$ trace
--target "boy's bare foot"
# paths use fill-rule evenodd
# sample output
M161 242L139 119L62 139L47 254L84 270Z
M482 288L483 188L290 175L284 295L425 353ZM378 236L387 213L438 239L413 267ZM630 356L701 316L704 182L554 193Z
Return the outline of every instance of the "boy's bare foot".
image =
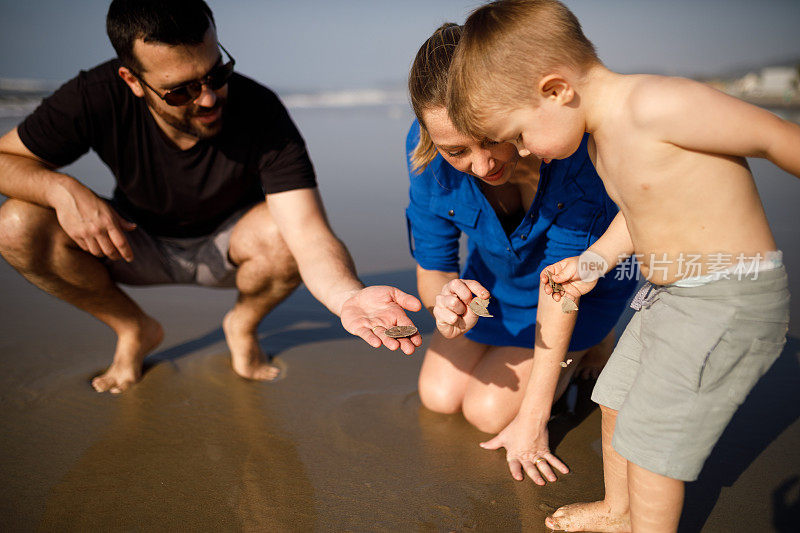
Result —
M555 511L552 515L546 518L545 525L552 530L569 531L621 532L631 532L630 517L628 512L621 514L612 513L610 506L603 500L589 503L578 503L564 506Z
M244 327L237 318L235 311L231 310L223 319L223 329L231 355L232 367L237 374L247 379L263 381L275 380L280 374L280 368L269 363L258 342L256 332L248 327Z
M109 392L117 394L122 392L141 379L142 367L142 362L146 355L163 341L163 328L153 317L145 316L142 325L137 329L128 333L118 335L117 345L112 364L105 372L92 380L92 387L98 392Z

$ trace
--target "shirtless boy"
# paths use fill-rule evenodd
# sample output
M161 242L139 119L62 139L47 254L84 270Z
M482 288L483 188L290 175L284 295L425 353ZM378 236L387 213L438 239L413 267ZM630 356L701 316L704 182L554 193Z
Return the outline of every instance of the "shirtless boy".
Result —
M474 137L515 142L521 155L550 159L566 158L576 150L585 131L591 133L590 154L608 193L622 210L604 235L580 258L569 258L547 268L575 300L595 286L591 276L581 278L579 267L599 264L606 273L624 257L634 253L651 284L635 315L595 387L592 398L601 405L605 492L603 501L564 506L545 521L549 528L573 531L676 531L683 503L684 481L693 480L738 406L782 350L788 325L789 298L786 275L745 157L763 157L800 177L800 127L692 80L648 75L621 75L604 68L573 14L556 0L506 0L480 7L468 18L450 75L448 111L457 128Z

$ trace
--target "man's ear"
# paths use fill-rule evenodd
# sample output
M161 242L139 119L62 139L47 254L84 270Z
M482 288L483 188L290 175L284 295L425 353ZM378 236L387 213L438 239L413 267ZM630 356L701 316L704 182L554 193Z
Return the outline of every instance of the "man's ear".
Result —
M550 74L543 77L540 81L538 87L540 97L547 99L553 98L560 104L565 105L571 102L575 95L573 87L562 75L556 74Z
M118 74L123 81L127 84L135 96L140 98L144 97L144 90L139 80L130 70L123 66L118 68Z

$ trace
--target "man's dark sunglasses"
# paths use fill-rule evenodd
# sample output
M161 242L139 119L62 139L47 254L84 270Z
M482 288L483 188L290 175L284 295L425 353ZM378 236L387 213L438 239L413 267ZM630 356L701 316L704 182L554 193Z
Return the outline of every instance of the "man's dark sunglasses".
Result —
M208 86L213 91L219 90L226 84L232 75L234 70L235 60L225 48L219 42L218 44L230 60L226 63L215 67L204 77L198 80L191 81L164 93L163 95L145 81L141 75L129 68L130 72L146 86L170 106L181 106L189 104L200 96L204 85Z

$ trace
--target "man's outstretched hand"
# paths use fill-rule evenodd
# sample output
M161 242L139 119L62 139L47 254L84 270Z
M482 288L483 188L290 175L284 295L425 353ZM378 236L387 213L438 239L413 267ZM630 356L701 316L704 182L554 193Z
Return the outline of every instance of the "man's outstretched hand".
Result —
M404 310L418 312L422 306L418 299L396 288L388 286L371 286L363 288L343 303L340 316L343 327L350 333L358 336L375 348L383 345L392 350L402 349L405 354L410 355L422 344L422 338L419 332L408 338L395 339L385 335L385 330L398 325L413 325L412 321L406 315Z

